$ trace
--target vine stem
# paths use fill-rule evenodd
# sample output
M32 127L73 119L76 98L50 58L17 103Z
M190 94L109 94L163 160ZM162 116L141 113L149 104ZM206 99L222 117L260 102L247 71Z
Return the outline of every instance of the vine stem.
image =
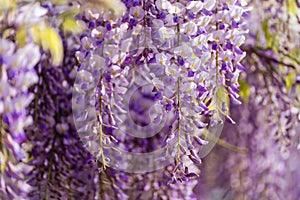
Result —
M219 56L219 50L218 52L219 46L219 44L218 47L216 51L216 61L215 59L216 65L216 86L218 85L219 73L218 75L219 71L219 64L218 60ZM216 30L219 30L219 24L217 21L216 26ZM216 8L216 15L218 12L218 8Z
M1 173L5 170L6 166L6 163L8 155L6 154L8 154L7 150L4 145L3 138L3 137L5 133L5 128L2 126L4 126L3 123L3 116L0 115L0 151L2 151L4 158L2 164L0 166L0 173Z
M181 112L180 93L180 87L181 77L179 77L177 82L178 86L177 91L177 97L178 111L177 109L178 113L178 122L177 126L178 136L178 143L177 150L176 165L178 165L180 161L180 152L181 154L180 145L180 141L181 131L180 127L181 125L180 116Z
M247 148L243 148L233 145L229 143L225 140L224 139L216 138L215 136L208 134L206 133L208 132L204 132L203 135L205 138L206 136L208 140L212 140L210 141L216 142L216 144L226 149L239 153L243 154L247 154L249 150Z
M143 1L143 9L145 13L144 14L143 20L144 30L144 43L147 49L148 47L146 37L147 37L146 22L146 17L148 14L148 12L146 10L146 4L145 6L146 1L144 0Z
M100 135L99 138L100 136L100 141L101 155L101 159L103 164L103 168L106 169L107 163L106 165L105 157L103 149L103 141L102 137L103 137L102 125L100 122L99 131Z
M264 59L274 63L282 65L289 68L296 69L296 68L293 64L284 62L272 57L268 56L262 52L260 51L266 51L271 49L256 48L248 46L243 46L242 50L246 51L248 55L252 53ZM300 60L299 62L297 59L290 56L289 56L282 51L278 51L283 54L283 55L288 57L294 61L298 64L300 64Z
M103 149L103 129L102 125L103 126L102 118L101 114L102 116L102 101L103 101L101 92L100 90L99 101L99 110L98 119L100 124L99 125L99 137L100 143L101 159L103 164L103 168L106 169L107 163L106 165L105 157ZM103 77L101 74L100 83L100 88L102 91L103 83Z
M50 159L48 166L47 177L46 188L45 195L45 199L48 200L49 200L49 188L48 184L49 185L52 173L52 169L51 167L53 163L53 150L51 150L50 155L51 156ZM53 147L56 140L56 137L54 137L54 139L52 143L52 147Z
M176 169L180 162L180 155L181 153L180 144L181 128L180 130L181 123L180 119L181 111L180 88L181 78L179 75L177 82L177 101L178 109L177 107L178 120L177 129L178 133L177 138L178 142L177 147L177 152L175 164L175 167ZM180 23L177 23L177 32L178 48L180 45ZM177 2L180 2L180 0L177 0Z
M104 200L104 190L102 182L103 178L101 176L101 172L98 173L99 179L99 194L100 192L99 196L99 200ZM101 166L100 162L98 160L97 163L98 168L102 167Z

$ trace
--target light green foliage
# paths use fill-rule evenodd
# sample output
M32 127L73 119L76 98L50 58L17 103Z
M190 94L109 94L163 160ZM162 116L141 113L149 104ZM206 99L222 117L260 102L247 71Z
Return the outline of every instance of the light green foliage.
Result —
M295 72L292 72L288 74L285 81L287 90L289 91L290 90L292 86L295 82L296 75Z
M63 59L63 46L62 41L59 35L54 28L49 26L45 24L40 24L42 25L35 25L32 30L33 30L33 36L36 42L41 45L44 50L49 50L51 55L53 65L57 66L57 65L61 64L61 63Z
M288 11L293 15L296 16L298 11L298 6L297 8L296 0L287 0Z
M75 17L79 12L80 10L78 8L74 8L76 9L73 9L66 11L60 15L60 17L62 20L62 28L65 33L70 33L77 34L83 31L84 29L84 27L80 21L76 20Z
M247 82L243 80L239 80L240 87L239 88L240 92L239 90L239 94L246 103L248 102L250 94L250 88Z

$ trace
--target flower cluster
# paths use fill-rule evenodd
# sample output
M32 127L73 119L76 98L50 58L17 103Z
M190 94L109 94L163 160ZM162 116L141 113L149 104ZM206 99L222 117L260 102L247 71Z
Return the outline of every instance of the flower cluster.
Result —
M193 200L197 198L193 190L195 185L196 185L197 181L195 180L188 182L178 182L174 184L168 184L168 180L173 170L171 166L164 170L159 170L155 172L143 174L126 174L118 172L115 175L120 181L116 183L121 187L123 191L126 191L127 199L170 199L168 198L177 199L188 199Z
M254 197L252 198L281 199L286 187L286 181L279 181L277 180L283 178L286 172L284 166L288 157L287 153L279 153L279 150L273 150L275 149L279 149L280 144L276 144L273 138L269 136L267 123L266 110L261 108L254 103L246 106L242 108L237 113L240 117L238 128L238 134L247 135L248 141L234 141L237 145L246 147L248 149L248 153L243 155L229 155L229 156L226 162L226 166L237 173L230 173L230 183L235 192L235 196L238 198L246 198ZM242 184L240 180L244 180ZM255 102L254 98L252 102Z
M185 167L181 157L184 155L197 165L201 163L197 150L194 146L198 144L202 145L208 142L201 139L203 131L207 127L217 123L222 123L218 117L220 112L233 122L229 116L228 111L229 96L233 103L239 103L237 94L239 85L237 81L239 74L245 68L239 63L246 54L239 48L245 39L244 35L247 31L244 26L243 19L248 11L245 7L246 3L242 1L161 1L123 1L127 9L122 18L116 20L88 11L82 17L89 29L81 37L81 50L77 52L77 57L81 65L78 73L82 77L76 86L78 118L83 121L96 115L88 109L83 110L82 102L87 102L91 106L96 105L98 124L90 120L90 124L81 126L80 130L87 148L93 151L98 151L99 158L106 164L105 155L105 145L114 141L122 143L119 124L125 122L127 116L126 101L129 88L134 86L141 87L145 84L152 84L152 94L153 100L159 102L161 106L156 117L153 121L161 121L159 117L166 113L172 114L169 127L165 133L164 128L160 133L165 139L167 145L174 143L177 148L173 178L175 182L190 173L184 171ZM93 101L94 86L98 86L96 102ZM209 123L204 121L206 117L213 117ZM130 132L127 125L125 131ZM80 119L80 115L86 117ZM93 133L90 137L87 133Z
M37 4L31 4L33 13L27 12L28 5L22 6L12 9L12 3L5 6L1 7L0 16L1 29L0 42L0 149L0 176L1 188L0 195L2 199L26 199L31 187L26 183L26 178L31 169L27 164L27 154L28 146L26 142L27 138L24 129L33 122L32 116L28 115L26 108L34 98L33 93L28 89L39 80L34 68L41 58L39 46L33 43L32 39L21 33L21 27L27 27L37 22L45 14L45 10ZM3 18L4 15L9 16Z
M266 1L260 10L254 11L248 22L261 23L250 29L250 35L248 45L244 48L248 53L248 57L245 61L245 65L252 66L247 75L245 74L243 79L252 87L253 91L262 98L256 100L269 112L268 123L271 133L281 145L282 150L293 143L292 139L296 134L295 130L299 123L300 119L300 100L297 94L300 90L299 82L300 74L299 68L300 60L298 59L299 51L299 43L295 43L299 38L299 31L294 28L299 26L299 22L296 20L300 13L297 13L297 2L282 2ZM258 89L256 81L259 81L262 85ZM257 79L252 78L252 74L257 74ZM253 6L259 2L254 1ZM264 12L264 16L259 15ZM292 12L295 8L296 12ZM256 19L260 16L259 20Z
M33 124L26 129L26 132L32 148L29 152L30 158L29 164L32 168L28 177L32 190L27 196L31 199L63 199L66 197L74 199L93 199L97 197L97 184L99 180L98 171L93 162L93 158L82 146L77 134L72 115L72 108L71 103L72 92L70 88L74 81L77 69L76 60L74 53L78 47L75 37L59 28L63 22L58 22L56 16L73 9L68 6L64 9L49 2L46 2L41 5L47 9L48 13L52 18L49 17L48 21L53 21L52 28L59 33L63 41L63 48L65 56L61 64L58 65L52 61L47 53L44 53L39 63L34 67L39 77L39 81L31 89L34 93L34 100L30 105L28 111L33 118Z
M32 123L32 117L27 115L26 108L33 98L33 94L28 91L28 88L33 84L37 82L38 78L33 68L35 64L40 60L39 47L32 44L29 44L21 48L17 48L15 44L9 40L0 38L0 43L0 56L2 60L1 66L0 87L0 97L1 131L1 177L2 183L7 184L1 186L6 190L2 196L7 196L11 198L15 198L19 195L24 195L28 190L28 185L24 181L24 174L19 177L12 175L15 173L28 173L29 168L22 161L26 161L27 155L24 149L21 145L27 140L24 130L25 127ZM13 182L17 182L16 187L20 187L20 191L14 193L15 190L10 187L14 187L15 183Z
M37 91L34 102L30 105L30 112L34 117L34 125L27 128L27 134L32 146L32 151L30 152L31 160L29 163L33 168L30 175L30 185L34 188L30 195L31 199L60 199L66 197L91 199L95 196L97 179L97 168L88 163L94 160L85 150L81 145L73 122L70 102L71 100L71 93L68 86L74 81L75 60L71 55L66 58L61 66L54 66L50 63L48 58L43 59L37 67L40 79L39 84L35 85L34 90Z
M246 73L242 74L240 82L240 92L245 105L232 107L231 112L233 118L237 120L237 126L226 126L223 136L234 145L248 149L247 153L243 155L231 152L221 154L219 163L227 163L217 172L222 174L222 180L218 180L219 187L221 196L230 198L243 199L297 199L299 195L299 184L290 181L291 177L299 177L293 166L297 166L299 142L299 88L299 59L297 58L299 43L294 43L300 39L295 27L299 27L299 23L295 20L298 14L289 10L300 6L293 1L270 1L263 1L262 6L256 6L262 1L252 1L252 6L256 8L248 19L248 24L253 24L250 28L250 36L243 49L247 52L247 56L242 63L247 66Z
M44 1L40 4L30 0L0 0L0 199L166 199L234 199L297 199L299 195L299 184L291 179L300 176L296 166L300 164L295 146L299 148L300 92L300 64L299 38L299 1L252 0L249 5L254 7L252 16L245 0L114 0ZM244 154L220 151L205 159L206 167L199 182L199 169L206 148L212 141ZM230 144L216 138L212 130L226 120L231 124L226 127L223 135ZM214 186L214 182L218 183L211 195L205 189ZM246 38L249 26L250 37ZM247 148L242 150L232 145ZM201 185L207 181L208 187Z
M299 157L296 148L289 148L289 151L281 152L279 151L281 144L276 142L269 131L268 114L268 110L262 106L257 100L258 93L249 96L249 103L241 106L233 106L231 112L232 116L236 121L237 124L233 126L227 125L223 134L227 141L236 146L247 149L247 152L242 153L238 152L222 151L217 151L212 159L214 163L221 167L214 169L209 164L208 160L206 160L206 172L204 175L205 179L212 179L213 184L206 190L200 190L208 196L218 195L214 198L237 199L281 199L284 197L291 199L296 199L299 191L299 184L290 181L291 176L298 177L299 175L294 168ZM206 187L203 183L199 187ZM212 177L208 177L208 174L213 174ZM253 75L253 78L257 77Z

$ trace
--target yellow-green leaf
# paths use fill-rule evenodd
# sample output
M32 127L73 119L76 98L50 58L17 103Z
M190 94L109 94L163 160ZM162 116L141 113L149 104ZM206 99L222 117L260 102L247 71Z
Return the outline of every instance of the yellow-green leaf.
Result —
M295 72L291 72L293 73L288 74L286 78L286 82L285 80L286 84L287 91L289 91L290 90L292 86L295 82L296 75Z
M297 66L298 64L299 62L300 64L300 49L296 48L293 49L289 51L289 55L290 55L292 59L290 59L292 65Z
M225 102L228 107L229 105L229 100L228 93L225 87L221 86L220 85L217 89L216 97L219 101L224 102Z
M243 99L246 103L248 102L250 94L250 88L247 82L243 81L244 80L239 80L240 87L239 88L239 94Z
M267 41L267 45L268 47L272 47L274 42L274 38L270 31L269 30L269 21L270 20L266 19L262 22L262 29L264 32L265 37Z
M63 5L67 3L67 0L51 0L51 4L52 3L55 5Z
M216 93L213 98L211 103L208 108L210 110L222 110L222 106L223 102L224 102L228 109L225 113L225 114L229 114L229 108L230 106L228 93L225 87L221 86L220 85L217 89Z
M14 30L11 28L7 28L9 29L4 29L2 32L2 37L5 38L9 38L12 34L13 36Z
M25 28L23 28L19 29L16 33L16 40L18 43L20 47L22 47L26 45L26 43L27 33Z
M69 18L74 18L78 13L79 15L80 9L78 8L73 8L75 9L71 9L66 11L61 14L60 15L59 17L64 20L64 19Z
M300 85L298 85L297 84L296 89L297 94L300 94ZM300 96L298 95L297 99L298 97L298 101L300 101Z
M55 29L49 26L43 24L41 25L35 25L32 29L34 41L40 44L41 44L44 50L49 50L51 55L52 63L54 66L58 66L62 62L63 58L63 45L61 39L59 35L55 30Z
M12 9L16 7L16 1L14 0L0 0L0 15L1 13L1 12L6 11Z
M75 33L73 34L79 33L83 31L83 26L77 21L72 18L66 18L63 23L62 26L64 32L68 32Z
M53 65L57 66L57 65L61 64L61 63L63 59L63 45L60 37L58 33L51 27L47 27L43 34L44 36L43 35L42 45L44 49L49 49L50 53L51 53L52 61Z
M298 8L296 2L296 0L287 0L288 11L295 16L297 15Z

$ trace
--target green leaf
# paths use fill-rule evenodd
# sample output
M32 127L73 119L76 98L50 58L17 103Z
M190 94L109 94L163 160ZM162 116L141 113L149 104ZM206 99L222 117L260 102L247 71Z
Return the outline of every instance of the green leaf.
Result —
M73 8L75 9L71 9L66 11L61 14L60 15L59 17L64 20L68 18L73 18L78 14L79 14L80 11L79 8Z
M290 49L289 54L291 58L290 60L292 65L297 66L298 64L299 62L300 64L300 49L296 48L295 48L291 50Z
M47 27L44 33L44 37L42 38L47 38L42 41L42 44L43 48L48 49L49 49L50 52L52 57L52 61L53 65L60 65L63 59L63 47L61 39L58 33L51 27Z
M63 23L62 26L64 32L70 32L74 34L75 34L79 33L83 31L83 26L77 21L71 18L66 18Z
M57 66L61 64L63 59L63 46L62 41L59 35L55 30L54 28L44 24L40 25L36 24L38 25L33 26L32 29L34 39L39 45L40 43L45 51L49 50L51 55L52 61L53 66Z
M265 19L262 24L262 29L264 32L265 37L267 41L267 46L273 49L272 47L274 46L275 38L275 34L272 34L269 30L269 19Z
M286 82L285 80L287 91L289 91L294 83L295 83L296 79L295 80L296 76L296 74L297 73L293 72L289 74L288 74L286 78Z
M17 29L16 36L16 40L18 43L20 47L22 47L26 45L27 32L26 31L25 27L22 28L18 30Z
M54 5L63 5L67 4L67 0L51 0L51 3Z
M271 37L273 37L272 45L272 49L275 54L278 54L278 48L280 45L280 38L278 34L275 34Z
M229 107L229 98L228 93L225 87L221 86L220 85L217 89L216 97L219 103L220 103L219 105L220 109L222 107L222 103L225 102L226 106Z
M80 12L79 8L75 8L66 11L62 13L59 17L62 21L62 28L64 32L69 32L75 34L77 34L83 31L84 30L84 26L81 22L80 24L81 21L75 19L75 16Z
M295 16L297 15L298 8L296 2L296 0L287 0L288 11Z
M239 94L243 99L246 103L248 102L250 94L250 88L247 82L242 80L239 80L240 87L239 88Z
M217 89L216 93L213 98L212 101L212 102L208 108L210 110L222 110L222 106L223 102L224 102L228 109L225 113L225 114L229 114L230 101L229 98L228 93L225 87L223 86L219 86Z
M12 9L14 9L16 6L16 1L14 0L0 0L0 15L4 14L2 12Z

